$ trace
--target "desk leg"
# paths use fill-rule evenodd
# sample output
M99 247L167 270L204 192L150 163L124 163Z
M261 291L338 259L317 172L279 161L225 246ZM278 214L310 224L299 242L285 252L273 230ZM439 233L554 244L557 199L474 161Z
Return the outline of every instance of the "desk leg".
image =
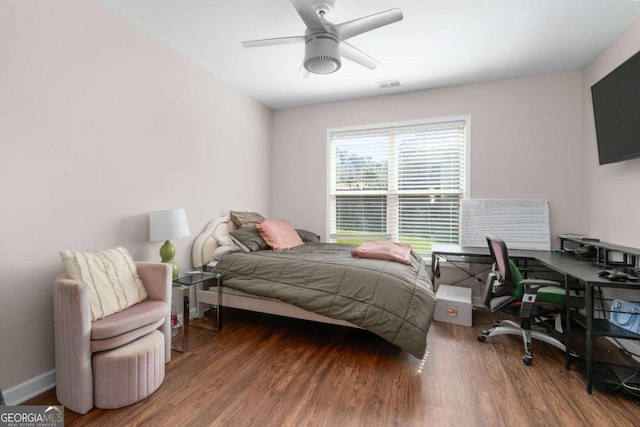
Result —
M564 274L565 296L566 315L565 316L565 332L566 360L566 369L569 370L571 369L571 318L570 295L569 279L568 275Z
M435 283L435 280L436 256L434 252L432 252L431 257L431 278L432 284Z
M587 325L586 336L586 387L588 393L592 394L592 383L593 343L593 288L590 283L585 283L586 291L586 321Z

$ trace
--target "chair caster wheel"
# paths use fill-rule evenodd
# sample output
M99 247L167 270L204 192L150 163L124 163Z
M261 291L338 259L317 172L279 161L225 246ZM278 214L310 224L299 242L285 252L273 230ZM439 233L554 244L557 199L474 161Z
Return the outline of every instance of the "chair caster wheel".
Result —
M533 360L531 357L525 355L525 356L522 357L522 362L526 365L531 365Z
M478 339L479 342L485 342L485 341L487 337L483 332L482 334L478 335L477 339Z

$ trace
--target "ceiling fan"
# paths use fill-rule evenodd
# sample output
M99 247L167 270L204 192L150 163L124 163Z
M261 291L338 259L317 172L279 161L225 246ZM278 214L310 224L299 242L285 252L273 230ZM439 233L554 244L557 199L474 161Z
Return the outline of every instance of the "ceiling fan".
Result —
M305 42L305 55L303 63L305 77L309 72L317 74L330 74L341 68L341 56L370 69L375 69L379 63L377 60L348 43L347 39L371 30L402 20L403 16L399 7L339 24L334 24L326 20L325 15L334 8L335 0L290 0L293 6L307 27L304 36L283 37L246 41L242 42L243 47L258 47Z

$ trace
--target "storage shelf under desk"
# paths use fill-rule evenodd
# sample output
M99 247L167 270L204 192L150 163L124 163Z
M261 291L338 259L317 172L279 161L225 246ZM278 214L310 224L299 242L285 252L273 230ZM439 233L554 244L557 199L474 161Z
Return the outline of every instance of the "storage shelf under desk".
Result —
M619 389L621 391L625 391L620 384L624 381L630 382L633 381L637 386L640 379L640 367L636 367L628 365L615 364L594 360L592 363L592 382L606 389L613 390ZM586 360L582 358L576 358L572 361L579 369L586 370Z
M579 369L587 373L587 386L589 393L592 385L596 385L606 389L613 390L626 391L622 385L623 381L628 383L633 382L633 386L640 386L640 366L632 360L627 363L621 360L622 355L615 361L605 361L592 353L591 368L588 367L588 358L582 357L571 358L571 362ZM615 325L606 319L592 318L591 341L597 337L609 337L633 340L640 340L640 335L626 330ZM587 317L578 313L572 313L571 320L574 326L572 328L573 334L580 333L575 328L582 329L582 333L586 333L587 329Z
M626 330L612 323L605 319L594 318L592 321L592 333L597 336L608 336L618 338L634 340L640 340L640 335ZM576 313L571 315L571 319L586 330L587 326L587 318L581 314Z

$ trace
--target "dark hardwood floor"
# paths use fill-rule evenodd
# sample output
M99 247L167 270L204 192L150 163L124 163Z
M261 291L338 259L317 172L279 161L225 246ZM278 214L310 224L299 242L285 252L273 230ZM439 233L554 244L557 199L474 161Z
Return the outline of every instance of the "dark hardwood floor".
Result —
M577 426L631 426L640 424L640 408L636 398L595 388L592 396L586 393L583 373L575 369L566 371L562 352L544 343L534 342L534 365L526 366L521 363L522 343L518 337L500 335L480 344L475 336L490 325L491 314L483 309L474 310L474 326L470 328L434 322L429 333L427 356L419 360L365 331L230 309L225 309L223 331L215 332L192 328L190 334L190 351L184 354L173 352L173 359L166 367L166 377L160 389L146 400L118 410L94 409L84 416L65 410L65 425L117 426L130 425L155 426ZM24 403L34 405L57 404L54 389ZM617 350L605 346L601 350L617 357Z

